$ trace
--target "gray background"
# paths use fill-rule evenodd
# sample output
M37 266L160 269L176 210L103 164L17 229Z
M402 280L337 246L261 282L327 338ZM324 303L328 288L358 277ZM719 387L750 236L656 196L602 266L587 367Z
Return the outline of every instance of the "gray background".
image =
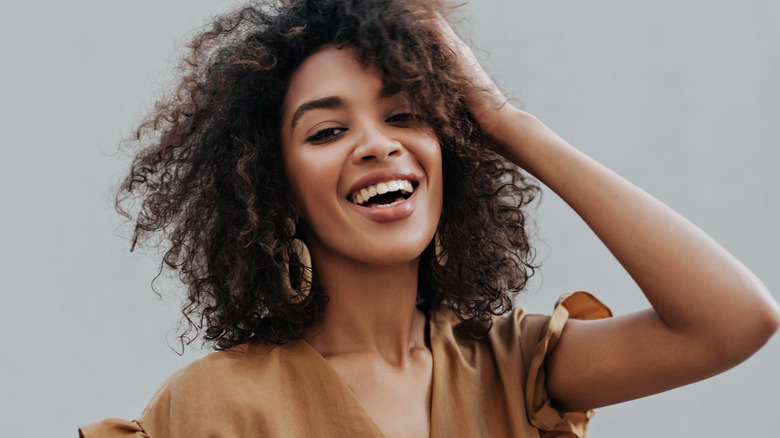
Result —
M116 153L116 146L164 88L183 41L211 16L234 2L198 0L73 1L69 2L6 0L0 6L0 222L0 332L4 335L0 364L0 435L11 437L75 436L76 426L110 416L134 419L166 376L204 353L189 348L182 358L174 353L178 300L173 293L158 301L148 286L157 269L153 255L129 255L108 195L129 161ZM652 193L695 222L753 269L776 295L780 290L779 176L780 146L780 3L773 0L627 2L623 0L493 1L474 2L465 11L484 60L506 91L572 143ZM780 337L775 337L765 348L739 367L713 379L639 401L601 409L591 424L591 437L696 437L773 436L778 412ZM574 214L548 190L538 211L539 254L545 265L520 303L535 312L549 312L559 293L581 289L593 291L618 314L642 308L647 303L625 273ZM175 283L163 282L161 288L175 291Z

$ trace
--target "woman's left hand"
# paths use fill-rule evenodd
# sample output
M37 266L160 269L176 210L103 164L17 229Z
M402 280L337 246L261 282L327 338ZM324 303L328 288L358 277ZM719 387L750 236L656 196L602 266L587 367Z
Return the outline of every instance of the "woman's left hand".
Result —
M440 16L435 23L443 42L454 51L459 70L476 85L466 95L469 108L493 143L494 150L534 175L564 200L589 226L633 278L653 307L644 311L599 321L569 321L547 363L547 389L560 408L571 410L583 410L649 395L711 376L743 361L764 344L780 326L780 308L762 283L749 270L702 231L656 199L573 147L534 117L507 104L504 96L478 63L471 49L458 37Z
M518 109L508 102L504 94L486 72L475 56L473 51L454 31L447 21L438 13L429 18L421 18L432 22L441 42L452 50L456 63L456 67L463 76L469 80L472 86L466 90L466 102L470 111L486 135L491 140L488 144L491 149L533 174L534 170L527 165L523 156L537 146L559 141L558 137L532 115Z
M470 81L473 86L468 90L466 101L469 109L485 132L491 136L496 132L503 119L513 111L517 111L507 100L504 94L486 72L475 56L473 51L455 32L446 20L437 13L432 20L441 42L451 49L455 57L460 73Z

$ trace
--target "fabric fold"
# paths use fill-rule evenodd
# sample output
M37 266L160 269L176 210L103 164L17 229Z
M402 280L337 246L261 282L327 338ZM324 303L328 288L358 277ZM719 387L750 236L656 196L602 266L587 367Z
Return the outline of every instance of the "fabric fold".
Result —
M525 395L529 421L540 430L540 436L544 438L582 438L586 436L587 424L594 414L593 410L582 412L561 412L554 406L547 392L545 381L545 365L547 357L556 345L566 322L569 318L584 320L601 319L611 317L612 313L609 308L592 295L586 292L575 292L561 297L556 304L543 335L536 347L527 374Z
M110 418L99 422L92 423L86 426L79 428L79 438L149 438L141 426L136 421L128 421L117 418Z
M221 436L234 438L252 436L287 438L308 437L381 436L381 431L349 388L321 355L303 340L275 347L258 344L247 344L232 350L212 353L174 374L162 385L139 418L133 422L112 418L80 428L80 438L188 438ZM559 412L551 402L545 386L545 361L555 346L568 318L597 319L611 316L610 310L589 293L577 292L560 298L551 316L526 314L519 306L510 314L493 318L493 326L486 337L476 338L459 329L462 321L450 310L440 309L429 312L429 336L433 364L431 398L431 438L474 437L508 438L521 436L531 438L584 437L592 411L576 413Z

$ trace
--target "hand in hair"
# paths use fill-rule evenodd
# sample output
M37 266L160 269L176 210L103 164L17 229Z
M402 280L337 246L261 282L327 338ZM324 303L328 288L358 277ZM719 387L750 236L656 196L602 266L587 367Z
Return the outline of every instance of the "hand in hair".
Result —
M442 18L437 23L441 39L452 49L462 73L476 84L467 99L467 104L497 152L537 177L577 212L632 277L652 306L646 310L605 320L593 321L569 320L547 364L547 388L561 409L579 411L650 395L712 376L734 366L754 353L773 335L780 325L780 308L761 282L748 269L697 227L653 197L577 150L534 117L505 103L504 97L479 65L468 46L455 35Z
M445 19L437 13L434 18L430 19L442 43L449 47L455 59L455 63L458 67L462 75L470 80L472 87L467 93L466 98L469 109L485 132L490 134L495 124L499 122L501 112L510 112L515 109L507 100L504 94L490 77L477 59L471 47L460 38Z

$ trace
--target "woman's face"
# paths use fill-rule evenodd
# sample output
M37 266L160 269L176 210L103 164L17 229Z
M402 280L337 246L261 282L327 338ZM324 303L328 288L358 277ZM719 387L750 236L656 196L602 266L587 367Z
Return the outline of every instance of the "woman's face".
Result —
M315 259L327 257L380 265L407 263L419 257L434 235L442 209L442 169L439 142L428 126L416 122L413 107L404 94L385 89L378 71L364 67L356 60L353 49L327 46L305 60L293 74L283 106L281 134L284 161L293 201L300 219L304 237Z

